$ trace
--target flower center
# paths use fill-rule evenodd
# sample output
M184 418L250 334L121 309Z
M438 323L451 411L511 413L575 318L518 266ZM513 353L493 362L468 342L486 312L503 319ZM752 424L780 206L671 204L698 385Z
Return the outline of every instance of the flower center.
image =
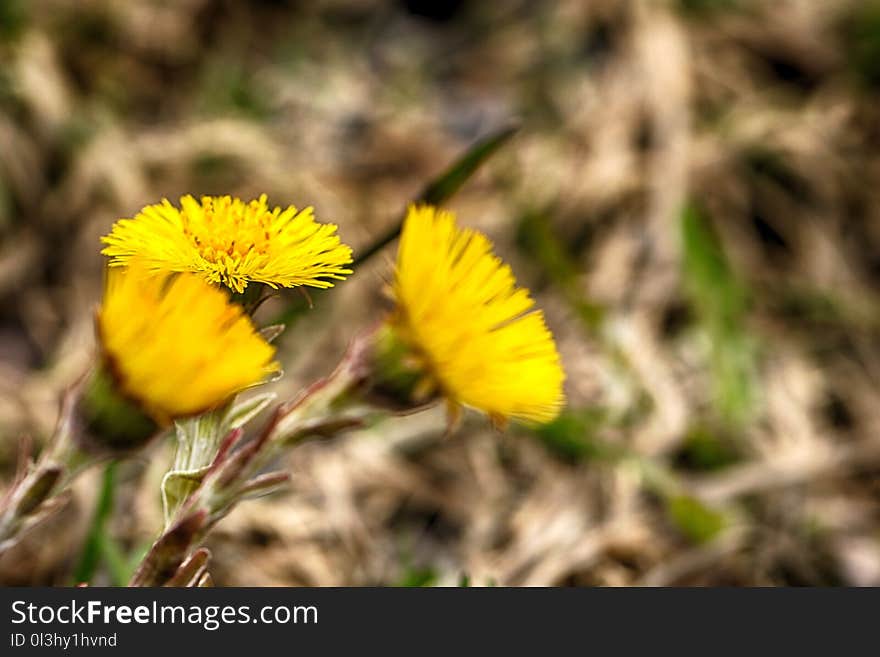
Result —
M240 200L227 197L216 198L204 197L201 202L201 207L194 210L184 208L181 214L184 233L203 258L215 264L224 264L243 259L250 253L266 254L269 250L273 220L275 216L260 200L253 200L246 204Z

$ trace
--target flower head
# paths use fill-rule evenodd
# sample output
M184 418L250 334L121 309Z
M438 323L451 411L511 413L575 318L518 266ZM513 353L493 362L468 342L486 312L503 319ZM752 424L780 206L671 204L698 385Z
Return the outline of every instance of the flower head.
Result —
M225 292L206 283L201 277L192 274L156 275L150 273L138 262L127 268L111 268L108 272L104 301L97 315L97 329L106 364L122 393L134 401L161 425L175 418L196 414L221 404L235 393L262 380L279 366L273 361L274 349L256 331L249 318L237 304L230 303Z
M557 415L563 403L564 374L553 338L540 311L530 311L534 303L527 289L517 287L511 269L493 254L490 240L478 231L457 228L453 213L423 205L410 207L403 229L398 253L394 289L397 308L390 321L394 332L412 351L429 380L453 407L465 405L484 411L500 423L510 418L541 422L550 421Z
M107 245L102 252L111 258L110 265L126 265L134 259L141 260L153 272L193 272L202 274L209 282L225 285L240 293L253 281L274 287L310 286L320 288L333 287L332 279L342 279L353 272L345 267L352 261L351 249L340 241L335 225L316 223L311 207L299 211L294 207L269 209L266 195L246 203L237 198L204 196L200 202L188 195L180 199L180 210L167 200L144 208L132 219L119 219L102 241Z

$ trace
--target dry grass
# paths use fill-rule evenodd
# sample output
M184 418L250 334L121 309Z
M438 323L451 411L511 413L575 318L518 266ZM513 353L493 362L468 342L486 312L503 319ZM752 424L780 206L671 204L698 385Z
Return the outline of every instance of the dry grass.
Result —
M545 309L566 363L571 416L546 431L497 434L475 416L447 438L437 413L398 419L326 444L307 444L288 459L295 483L286 495L243 504L211 537L214 579L222 585L456 584L464 572L474 585L789 584L880 584L880 431L880 215L879 113L880 5L867 0L618 0L462 4L450 21L416 16L412 10L432 3L337 0L297 2L36 0L4 4L0 32L0 462L11 476L20 434L44 439L53 424L58 397L91 358L91 312L100 294L98 239L114 220L160 198L189 193L267 194L277 203L313 204L357 249L381 233L419 189L475 138L514 117L523 130L451 203L463 220L488 232ZM286 395L330 369L353 333L378 315L389 255L371 262L291 329L284 343L287 376L277 389ZM90 513L96 474L81 481L70 509L0 563L0 582L66 583ZM159 519L158 480L170 460L166 444L124 467L113 532L135 551L153 536Z

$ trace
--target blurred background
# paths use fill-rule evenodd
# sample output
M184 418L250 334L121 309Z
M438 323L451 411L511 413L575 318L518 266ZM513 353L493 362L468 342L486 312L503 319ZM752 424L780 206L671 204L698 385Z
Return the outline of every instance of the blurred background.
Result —
M405 417L329 442L303 444L283 465L295 476L289 493L243 504L213 531L211 572L218 585L880 585L880 157L880 3L870 0L514 0L490 3L473 0L262 0L0 0L0 481L10 482L23 435L40 445L53 429L60 395L81 373L93 356L92 316L101 292L100 236L145 205L186 194L268 195L272 204L314 205L318 219L338 223L343 239L360 252L394 224L407 202L477 140L515 121L521 128L448 203L462 222L487 232L544 309L567 368L568 409L558 421L537 431L515 426L502 435L473 413L454 436L445 436L441 411ZM287 376L275 386L283 399L331 369L353 335L381 316L394 247L383 251L294 322L281 343ZM70 584L85 543L102 477L98 470L78 480L70 506L0 560L0 581L7 584ZM137 558L162 524L158 482L170 462L170 444L163 443L117 467L114 505L106 526L124 564ZM290 301L281 298L263 309L268 319ZM99 567L92 582L113 582L109 569Z

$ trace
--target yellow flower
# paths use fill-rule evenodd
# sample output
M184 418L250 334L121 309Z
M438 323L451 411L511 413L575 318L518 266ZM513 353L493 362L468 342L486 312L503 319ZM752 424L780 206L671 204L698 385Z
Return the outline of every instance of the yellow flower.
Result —
M102 240L108 246L101 252L111 258L110 265L125 265L134 259L142 260L150 270L157 272L199 272L211 283L224 284L241 294L251 281L274 287L310 286L320 288L332 287L331 279L341 280L352 271L344 266L352 262L351 249L340 242L335 225L316 223L311 206L300 211L294 207L269 209L266 194L247 203L232 197L202 197L201 204L188 194L180 199L181 209L176 208L168 200L143 208L133 219L120 219Z
M103 304L97 315L97 328L106 363L122 393L136 402L161 425L172 419L196 414L221 404L235 393L262 380L279 367L273 360L275 350L256 331L249 318L238 305L230 302L226 293L193 274L152 275L138 262L127 268L109 269Z
M453 213L422 205L410 207L403 229L398 253L394 289L397 308L390 323L401 340L412 348L429 376L430 383L437 387L454 410L459 404L481 409L502 425L509 417L546 423L556 417L564 401L562 387L564 375L553 337L547 328L541 311L529 311L534 304L527 289L517 288L511 268L493 254L491 240L477 231L457 228Z

